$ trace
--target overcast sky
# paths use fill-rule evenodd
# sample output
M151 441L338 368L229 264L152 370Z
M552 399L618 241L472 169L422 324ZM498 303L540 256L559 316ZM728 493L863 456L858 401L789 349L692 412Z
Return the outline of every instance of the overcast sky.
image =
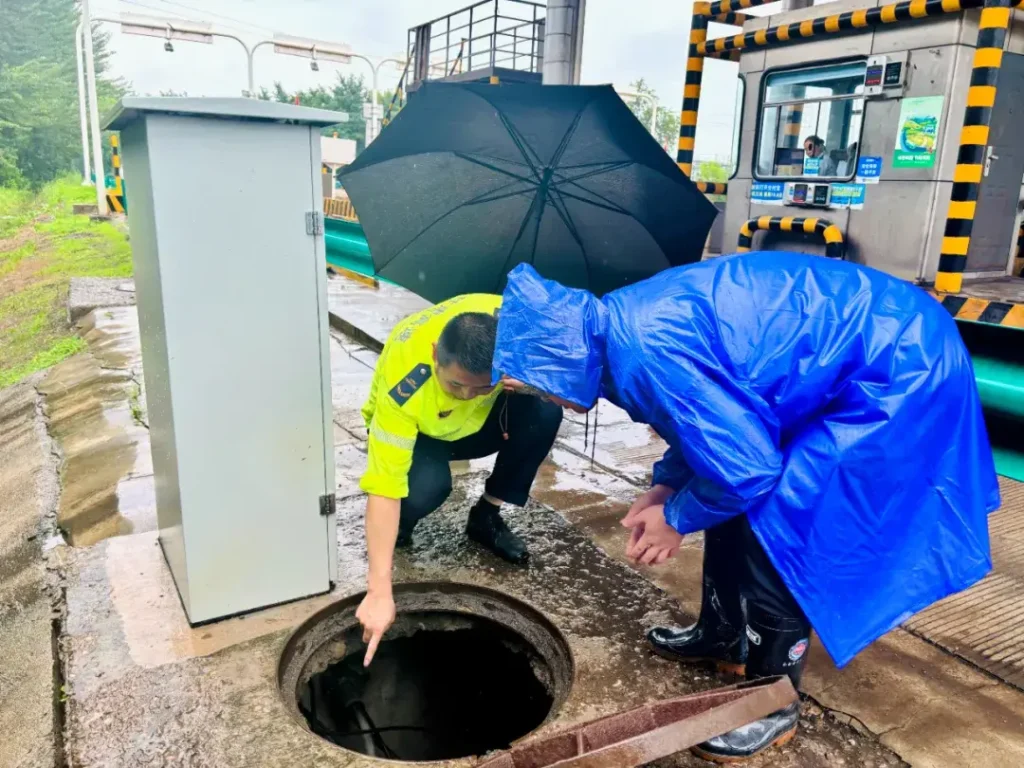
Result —
M279 33L347 44L354 51L375 59L404 55L408 28L467 6L469 0L90 0L93 16L117 17L123 13L211 22L215 29L237 35L251 44ZM612 83L622 88L641 77L654 88L663 105L676 112L680 107L692 2L680 0L589 0L586 9L582 78L584 83ZM116 25L105 25L112 35L113 73L127 80L136 94L155 94L172 89L194 96L239 95L246 84L245 55L237 42L221 38L212 45L178 42L173 53L166 53L159 39L120 34ZM736 64L709 61L705 77L697 153L705 157L729 155ZM364 74L369 85L369 66L357 60L346 66L323 62L319 72L310 71L308 59L274 54L268 45L254 54L256 87L280 81L289 90L330 83L336 71ZM401 73L392 64L381 68L381 88L394 87Z

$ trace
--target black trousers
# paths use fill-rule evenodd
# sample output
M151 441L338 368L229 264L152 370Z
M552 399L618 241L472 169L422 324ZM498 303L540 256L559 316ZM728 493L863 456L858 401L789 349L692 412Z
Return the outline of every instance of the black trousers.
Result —
M474 434L456 441L444 441L422 435L417 438L408 479L409 495L401 502L401 522L407 526L412 525L441 506L451 493L452 482L449 461L480 458L497 453L494 469L485 486L486 493L505 502L520 506L525 505L538 469L550 451L562 420L562 408L534 397L502 393L498 398L481 430Z
M755 606L761 611L777 617L798 621L809 630L809 624L802 610L768 557L752 530L746 515L738 515L723 523L705 531L704 567L705 581L710 581L727 619L734 627L743 627L746 623L746 606Z

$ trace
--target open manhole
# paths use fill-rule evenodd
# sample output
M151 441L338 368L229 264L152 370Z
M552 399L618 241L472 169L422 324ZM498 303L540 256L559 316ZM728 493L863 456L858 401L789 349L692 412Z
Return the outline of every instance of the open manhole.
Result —
M367 670L361 665L366 650L355 614L362 594L340 601L315 614L296 631L285 647L279 667L279 684L288 706L306 729L338 746L374 757L410 761L446 760L480 755L508 747L537 728L562 707L573 681L573 662L567 643L557 628L532 607L495 591L467 585L444 583L397 585L394 594L398 615Z

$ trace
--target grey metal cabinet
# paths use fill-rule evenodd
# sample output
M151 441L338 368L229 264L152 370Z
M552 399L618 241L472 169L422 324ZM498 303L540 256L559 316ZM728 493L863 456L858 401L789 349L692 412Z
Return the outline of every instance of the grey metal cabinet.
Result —
M198 623L328 591L337 568L333 510L334 471L321 176L319 127L344 121L339 113L246 99L126 98L106 123L121 132L123 161L132 186L128 205L157 496L158 536L191 624Z

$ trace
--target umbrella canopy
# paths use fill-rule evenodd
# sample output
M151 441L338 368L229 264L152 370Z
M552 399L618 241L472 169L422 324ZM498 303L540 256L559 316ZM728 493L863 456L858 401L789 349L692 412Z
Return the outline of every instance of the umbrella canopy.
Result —
M341 176L365 232L377 274L435 302L469 292L501 293L509 270L526 262L546 277L599 295L648 277L665 268L699 260L716 211L637 120L610 86L562 86L425 83L398 116Z

